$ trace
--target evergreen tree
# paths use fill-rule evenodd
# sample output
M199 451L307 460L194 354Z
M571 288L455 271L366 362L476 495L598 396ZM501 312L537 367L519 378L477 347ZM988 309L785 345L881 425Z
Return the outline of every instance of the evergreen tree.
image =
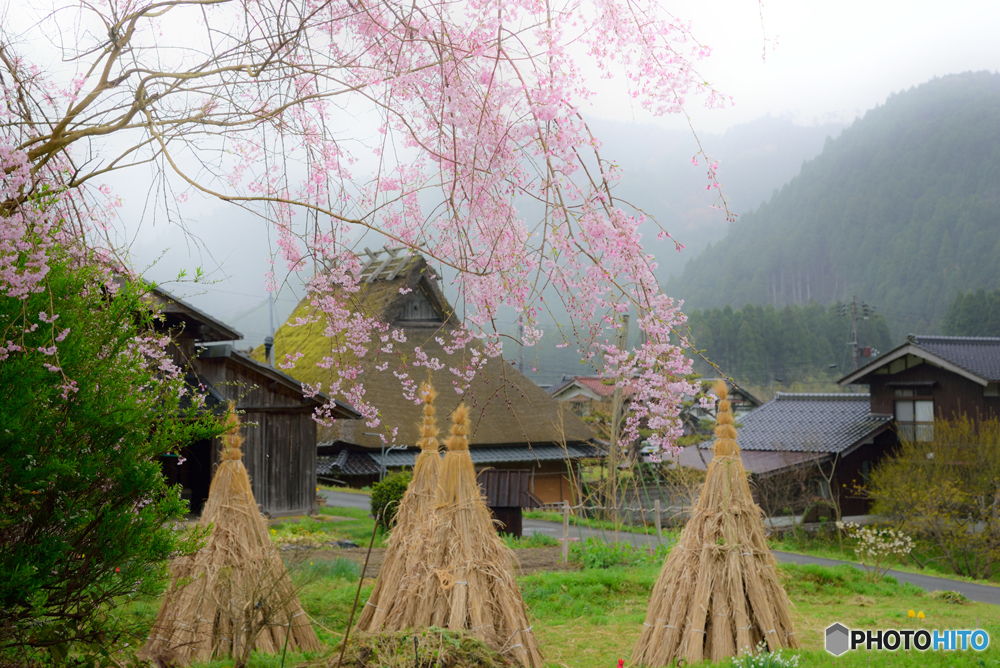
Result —
M687 263L683 275L667 283L667 293L681 297L692 309L772 303L778 310L787 304L829 303L861 294L891 317L893 338L899 339L909 333L936 334L948 306L960 289L1000 289L1000 133L1000 73L981 72L947 76L890 97L826 145L821 155L803 165L801 172L767 202L730 225L727 236ZM846 339L834 342L838 357Z
M747 305L737 311L728 305L722 309L688 312L688 322L695 344L720 371L746 384L759 385L769 384L772 380L790 382L821 378L831 381L851 368L851 350L846 344L850 338L850 319L840 315L842 304L838 302L828 307L813 302L805 306L789 305L778 311L772 306ZM892 347L888 327L884 318L877 314L858 321L859 345L885 352ZM715 376L718 371L696 358L696 371Z
M981 288L973 292L959 293L949 306L942 323L942 330L946 335L957 336L1000 336L1000 289L987 292Z

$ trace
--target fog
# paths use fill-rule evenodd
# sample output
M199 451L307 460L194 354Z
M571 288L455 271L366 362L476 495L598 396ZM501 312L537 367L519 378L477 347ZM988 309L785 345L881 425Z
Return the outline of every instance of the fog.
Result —
M691 132L697 133L707 153L721 162L720 180L736 214L748 211L794 175L799 165L822 150L822 141L894 93L946 74L970 70L996 70L1000 65L1000 52L995 45L995 33L1000 24L1000 3L990 2L886 2L803 2L772 0L763 5L747 0L718 0L712 3L669 3L665 7L681 19L690 21L697 39L713 48L713 55L699 65L700 74L717 89L733 97L733 105L721 110L706 110L693 99L686 117L653 118L631 104L627 89L617 80L592 82L598 93L587 113L606 140L604 155L620 162L626 170L621 188L630 202L649 211L688 247L682 256L670 258L663 271L673 275L693 253L724 234L727 223L701 192L703 174L689 163L697 149ZM115 240L127 248L135 268L245 333L248 344L257 344L269 330L265 277L276 251L263 221L242 210L197 195L181 207L184 227L164 216L163 196L146 198L150 176L138 169L110 182L124 202ZM276 264L282 286L275 298L275 325L280 324L303 295L300 278L283 279ZM197 284L175 280L182 270L191 275L200 267L209 281ZM775 131L786 140L773 141ZM381 242L371 236L372 247Z

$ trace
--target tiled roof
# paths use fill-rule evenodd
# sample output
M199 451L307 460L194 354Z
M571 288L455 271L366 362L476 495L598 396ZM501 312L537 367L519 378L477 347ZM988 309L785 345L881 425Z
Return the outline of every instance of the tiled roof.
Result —
M605 456L605 451L595 444L578 444L565 447L558 446L538 446L531 448L526 446L484 447L470 449L470 455L474 464L490 464L523 462L527 464L535 462L571 459L596 458ZM334 456L317 456L317 474L323 476L346 475L376 475L380 472L381 451L357 451L346 448ZM419 448L414 447L406 449L385 452L385 468L414 467Z
M601 376L574 376L546 390L550 394L555 394L560 392L565 388L573 384L577 384L589 390L598 396L603 397L611 397L614 393L615 389L615 385L610 379L606 379ZM627 398L635 394L636 390L635 383L626 383L623 389L623 396Z
M764 451L830 453L842 452L882 430L891 422L893 416L870 413L870 394L830 394L778 393L773 400L739 418L737 442L743 451ZM701 448L711 448L712 441L701 443Z
M791 467L824 460L830 457L830 453L801 452L785 451L763 451L747 450L740 453L744 468L751 473L764 476ZM707 463L711 462L712 452L703 450L700 454L693 445L684 449L674 458L680 465L705 471Z
M515 446L470 448L469 453L474 464L489 464L519 462L551 461L556 460L602 457L603 453L594 445L570 445L565 448L558 446ZM414 448L409 450L393 450L385 454L385 463L388 468L414 466L418 450ZM377 465L381 458L381 452L369 452L368 454Z
M961 368L989 382L1000 382L1000 337L958 337L936 336L910 336L908 342Z
M378 464L365 453L355 452L345 449L335 456L317 456L317 475L325 476L338 475L378 475L380 471Z

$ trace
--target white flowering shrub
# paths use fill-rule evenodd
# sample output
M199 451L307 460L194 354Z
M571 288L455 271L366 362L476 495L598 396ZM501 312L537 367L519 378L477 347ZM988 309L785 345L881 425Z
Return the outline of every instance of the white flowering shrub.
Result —
M797 668L799 664L799 655L790 653L785 655L781 649L776 652L768 652L766 643L762 641L756 646L755 653L750 653L750 649L746 648L746 653L742 656L733 658L731 665L735 668Z
M886 572L902 557L910 553L914 546L912 538L903 532L889 528L879 528L859 525L855 523L847 523L837 522L838 528L844 530L855 542L855 554L865 569L869 582L879 582Z

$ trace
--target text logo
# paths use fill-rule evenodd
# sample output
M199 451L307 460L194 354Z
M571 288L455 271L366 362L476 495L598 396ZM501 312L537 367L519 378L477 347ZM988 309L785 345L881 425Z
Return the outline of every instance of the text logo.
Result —
M919 651L935 650L942 651L967 650L984 651L989 645L989 634L981 629L942 630L910 629L867 630L849 629L841 623L834 623L825 630L825 649L835 656L839 656L850 650L858 649L891 651L915 649Z

